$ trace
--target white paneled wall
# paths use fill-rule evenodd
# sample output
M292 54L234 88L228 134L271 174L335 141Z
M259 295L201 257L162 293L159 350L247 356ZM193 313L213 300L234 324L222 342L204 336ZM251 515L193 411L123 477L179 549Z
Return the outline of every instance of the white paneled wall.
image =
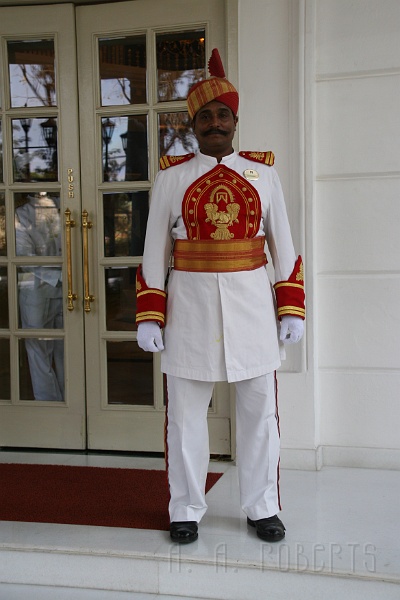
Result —
M306 271L312 264L305 255L305 202L303 176L305 154L301 152L303 99L301 89L302 72L300 38L305 34L299 30L299 23L302 19L302 3L290 0L238 0L238 63L240 94L238 141L239 149L260 150L272 150L276 157L275 165L279 174L285 195L296 251L306 259ZM298 347L288 349L288 359L281 368L278 376L282 450L282 466L298 468L315 468L317 463L316 432L317 407L314 392L313 345L306 341L312 339L313 326L311 317L307 325L307 339ZM312 279L308 279L307 292L311 300ZM313 315L312 301L308 305L309 315Z
M382 0L378 2L374 0L314 0L316 11L316 25L314 38L316 42L316 72L319 76L324 75L340 75L347 74L354 77L361 73L371 75L382 70L383 74L392 69L398 73L399 65L399 2L395 0Z
M273 149L277 154L277 165L287 199L296 244L305 257L308 318L306 339L295 371L279 373L283 466L309 468L324 464L389 468L400 468L400 83L400 0L238 0L239 66L241 98L239 129L240 147L248 149Z
M399 178L389 177L371 177L323 181L319 179L316 189L318 220L316 231L319 273L342 272L348 269L351 256L351 268L358 272L385 272L392 273L399 270L400 247L399 220L396 216L399 206Z
M343 79L334 77L330 79L325 78L317 80L317 119L316 134L317 138L316 169L317 177L332 176L342 177L348 174L388 174L399 171L400 163L400 154L396 150L400 136L399 100L400 96L400 76L391 74L374 76L367 75L363 77L357 75L353 78L348 74Z
M391 458L399 457L400 443L400 235L400 3L396 0L352 0L319 0L309 3L315 10L315 183L315 257L317 288L318 337L317 341L320 418L319 444L330 449L330 457L340 456L346 464L358 464L356 448L364 448L364 466L376 466L374 448L392 450ZM396 461L390 460L390 466L396 465Z

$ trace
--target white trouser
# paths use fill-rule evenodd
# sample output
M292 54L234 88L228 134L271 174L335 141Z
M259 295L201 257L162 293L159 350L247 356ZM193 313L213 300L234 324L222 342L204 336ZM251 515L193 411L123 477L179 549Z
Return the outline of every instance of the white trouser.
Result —
M167 446L168 476L171 496L169 508L170 521L200 521L207 509L205 498L205 485L209 460L209 442L207 420L207 412L214 386L212 382L195 381L167 375L168 401ZM235 383L236 388L237 438L237 457L240 491L241 508L250 519L255 520L272 516L279 512L278 471L280 446L277 416L275 377L274 372L256 378Z

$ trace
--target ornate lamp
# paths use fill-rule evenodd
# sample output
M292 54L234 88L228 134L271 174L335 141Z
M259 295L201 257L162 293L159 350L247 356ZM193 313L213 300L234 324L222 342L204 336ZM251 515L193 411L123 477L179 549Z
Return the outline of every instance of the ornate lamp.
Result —
M108 118L102 121L102 134L103 142L105 146L105 159L104 178L105 182L109 180L109 165L108 148L112 138L115 126L115 123Z
M55 149L57 145L57 124L54 118L50 117L48 120L41 124L43 136L47 144L50 149Z

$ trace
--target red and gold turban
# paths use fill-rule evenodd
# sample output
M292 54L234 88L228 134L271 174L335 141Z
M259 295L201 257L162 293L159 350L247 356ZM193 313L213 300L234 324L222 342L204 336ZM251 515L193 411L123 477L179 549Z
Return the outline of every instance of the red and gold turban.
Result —
M211 56L208 63L208 67L211 78L196 83L190 90L187 98L188 112L192 120L198 110L211 101L216 100L224 104L230 108L235 116L237 115L239 100L239 96L237 91L233 85L225 78L225 73L219 53L217 49L213 49Z

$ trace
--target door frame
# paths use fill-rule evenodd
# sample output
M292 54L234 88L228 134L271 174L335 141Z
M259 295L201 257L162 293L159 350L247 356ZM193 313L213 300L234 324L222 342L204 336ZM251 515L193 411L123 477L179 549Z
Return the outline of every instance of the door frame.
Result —
M46 7L46 19L43 19L43 9L34 5L22 8L0 8L1 21L0 67L4 86L1 112L4 126L3 132L4 186L6 197L6 221L9 258L0 261L8 266L8 285L10 318L9 329L1 333L2 337L10 339L12 398L0 400L0 446L81 449L86 448L85 397L83 392L84 370L82 311L77 303L74 311L68 311L64 305L64 331L55 330L55 336L64 338L65 368L65 403L23 401L18 398L18 339L36 335L34 330L18 329L18 307L16 268L25 262L24 257L17 257L15 251L15 239L13 193L40 189L38 183L13 183L13 168L11 120L19 115L47 118L50 114L58 118L58 133L59 181L43 185L47 191L59 194L61 202L61 218L67 206L71 209L73 217L77 215L80 204L79 183L80 168L75 39L75 7L69 4ZM6 48L7 40L33 40L39 37L54 38L57 94L57 107L10 108L9 101L10 97L7 73L8 69ZM72 265L77 291L81 295L79 284L81 280L80 241L76 236L76 250L73 254ZM77 178L74 188L74 195L69 192L68 169L72 169ZM63 293L65 299L67 276L64 251L63 280ZM63 227L63 248L65 249L65 232Z

